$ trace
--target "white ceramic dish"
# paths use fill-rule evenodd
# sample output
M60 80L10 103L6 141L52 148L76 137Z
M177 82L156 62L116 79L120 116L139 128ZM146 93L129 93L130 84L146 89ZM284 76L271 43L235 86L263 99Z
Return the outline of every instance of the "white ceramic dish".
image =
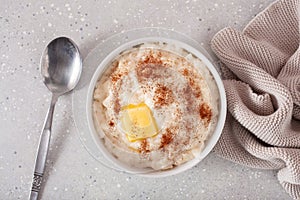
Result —
M161 37L144 37L146 38L141 38L130 41L121 45L106 56L104 60L100 63L95 72L92 78L88 87L86 105L86 110L88 126L93 139L102 155L111 163L112 163L116 166L118 170L141 175L145 176L156 177L168 176L180 173L187 170L191 168L197 164L205 157L206 157L213 148L217 142L220 136L225 122L226 112L226 99L224 87L221 79L219 74L216 69L212 63L203 53L191 46L187 44L177 40ZM199 155L190 161L171 169L167 170L159 171L155 171L151 169L145 169L135 168L127 165L121 162L114 157L106 148L104 144L104 140L100 138L94 127L92 105L93 95L95 86L98 80L111 62L115 58L122 52L142 43L147 43L150 42L163 42L171 44L174 44L182 49L184 49L203 61L213 76L216 82L219 91L220 97L219 108L219 112L218 121L214 133L206 140L204 149Z

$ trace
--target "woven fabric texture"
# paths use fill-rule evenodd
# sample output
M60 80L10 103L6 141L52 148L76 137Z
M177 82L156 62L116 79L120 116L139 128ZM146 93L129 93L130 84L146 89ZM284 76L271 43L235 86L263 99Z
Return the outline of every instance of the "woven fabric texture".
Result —
M293 199L300 199L300 51L299 47L300 41L300 0L280 0L275 2L251 21L242 32L236 30L232 28L226 28L217 33L212 40L211 45L213 50L221 61L227 100L228 110L226 122L220 139L214 150L223 157L232 161L251 167L265 169L278 169L278 181Z

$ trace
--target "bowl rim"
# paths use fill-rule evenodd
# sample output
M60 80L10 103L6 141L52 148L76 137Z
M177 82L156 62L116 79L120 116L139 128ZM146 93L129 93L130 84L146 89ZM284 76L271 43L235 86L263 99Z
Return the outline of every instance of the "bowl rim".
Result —
M164 37L159 37L144 37L127 42L123 44L116 48L112 51L100 62L95 71L89 84L88 89L86 105L86 111L89 130L96 145L104 157L119 167L121 171L139 175L147 177L162 177L174 175L180 173L189 169L196 165L208 155L216 144L221 135L225 122L227 109L225 89L220 75L214 65L204 53L197 49L181 41ZM174 168L166 170L149 170L130 167L117 159L108 151L103 142L103 139L101 139L95 128L93 117L92 104L93 95L95 87L98 81L107 68L107 65L121 53L132 48L132 47L142 43L146 43L149 42L164 42L174 44L192 54L201 60L212 75L216 83L219 93L219 111L217 123L215 129L209 137L205 142L205 146L198 156L193 159Z

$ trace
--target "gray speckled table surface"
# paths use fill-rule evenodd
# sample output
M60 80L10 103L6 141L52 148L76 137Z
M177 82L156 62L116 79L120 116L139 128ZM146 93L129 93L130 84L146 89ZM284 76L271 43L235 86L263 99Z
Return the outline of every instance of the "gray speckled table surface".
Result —
M81 0L67 1L54 0L50 1L15 1L1 0L0 5L0 137L0 199L27 199L31 185L34 162L40 134L45 116L50 102L50 93L44 85L41 78L39 67L39 61L43 50L48 42L56 36L65 35L71 37L79 46L84 58L101 40L124 30L150 26L169 28L183 33L198 41L209 50L209 42L215 33L226 26L230 26L241 29L258 13L270 4L273 0L218 0L206 1L202 0L172 1L153 0L149 1L124 0L116 1L85 1ZM59 99L55 112L51 144L46 171L46 180L43 191L42 199L290 199L278 183L275 171L269 171L252 169L235 164L218 157L212 153L195 167L181 174L167 178L151 179L116 172L105 167L91 157L83 147L77 134L72 114L71 95L66 95Z

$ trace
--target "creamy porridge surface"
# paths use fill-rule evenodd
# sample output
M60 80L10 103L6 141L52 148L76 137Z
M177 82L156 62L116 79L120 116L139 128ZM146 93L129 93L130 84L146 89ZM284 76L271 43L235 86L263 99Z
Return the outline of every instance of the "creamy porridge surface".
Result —
M212 75L203 62L186 51L173 45L162 43L147 43L135 47L122 53L112 61L97 83L94 91L93 106L94 123L97 131L103 139L106 147L117 159L134 167L143 168L149 167L156 170L173 168L192 159L200 153L204 147L206 139L213 133L217 121L219 96L218 89Z

